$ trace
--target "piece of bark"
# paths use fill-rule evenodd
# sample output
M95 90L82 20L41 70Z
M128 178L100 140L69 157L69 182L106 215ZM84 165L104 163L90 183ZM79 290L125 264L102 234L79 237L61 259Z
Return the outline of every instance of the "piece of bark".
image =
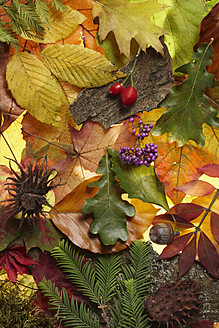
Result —
M103 125L106 130L108 128L113 124L119 123L123 120L134 115L135 113L143 111L149 111L157 107L169 92L174 80L172 72L172 61L168 51L167 47L163 42L164 50L164 57L152 48L148 49L146 54L142 51L140 54L135 67L133 75L134 86L136 89L138 94L137 101L131 106L124 106L120 100L120 96L111 96L109 93L109 87L116 82L114 82L99 88L85 89L79 94L77 98L70 106L70 111L71 115L77 124L81 124L90 119L95 122L97 121ZM135 58L133 58L121 71L128 74L132 67ZM131 85L129 78L125 84L125 87ZM121 84L124 80L124 78L116 81Z

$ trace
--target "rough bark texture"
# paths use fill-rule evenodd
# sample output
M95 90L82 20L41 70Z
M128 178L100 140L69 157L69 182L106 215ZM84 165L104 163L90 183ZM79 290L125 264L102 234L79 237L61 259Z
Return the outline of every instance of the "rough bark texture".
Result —
M120 96L111 96L109 93L109 88L114 82L103 87L90 89L85 89L80 93L75 101L70 106L70 112L76 123L79 124L83 123L90 118L95 122L99 122L107 129L113 124L119 123L123 120L134 115L136 113L142 111L149 111L158 106L158 105L165 97L168 94L173 82L172 65L172 61L167 48L164 43L164 57L159 53L158 53L151 47L147 50L147 54L141 52L137 61L133 74L134 86L138 93L138 97L136 103L129 107L123 105L120 100ZM134 58L122 70L124 73L128 74L132 67ZM131 85L129 78L124 87ZM122 83L124 79L121 79L116 81Z

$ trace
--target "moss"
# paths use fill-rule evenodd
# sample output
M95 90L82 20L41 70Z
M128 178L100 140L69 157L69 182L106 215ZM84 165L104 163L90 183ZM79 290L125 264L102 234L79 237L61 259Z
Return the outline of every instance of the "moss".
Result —
M0 285L0 328L56 328L57 318L56 316L52 318L44 311L40 309L33 303L34 299L32 296L28 299L23 298L19 290L19 288L11 283L6 283L2 282Z

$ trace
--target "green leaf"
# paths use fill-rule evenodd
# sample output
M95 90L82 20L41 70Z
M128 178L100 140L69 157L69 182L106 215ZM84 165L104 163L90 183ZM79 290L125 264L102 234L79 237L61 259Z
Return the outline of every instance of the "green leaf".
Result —
M193 52L193 48L198 41L199 40L200 24L202 20L207 13L203 5L204 1L196 0L158 0L162 4L168 6L164 11L157 13L152 17L152 21L157 25L165 30L168 34L164 38L166 44L167 44L170 54L173 59L173 70L182 65L190 61Z
M39 289L49 300L50 309L55 310L58 314L58 318L62 320L63 326L66 327L90 328L99 328L99 323L96 317L92 314L91 310L82 302L79 306L77 300L74 300L73 295L71 298L71 304L69 301L67 292L65 288L62 288L61 293L59 293L58 289L49 279L47 282L44 276L42 280L38 285Z
M28 53L16 52L7 65L6 74L6 79L8 83L8 86L11 91L13 96L18 104L25 109L38 120L44 123L59 126L61 119L59 115L62 102L61 101L62 90L55 78L51 74L49 70L44 66L42 62L33 55Z
M121 255L116 253L111 253L113 254L106 254L98 256L98 260L95 264L96 278L99 282L99 292L102 298L102 304L105 305L112 297L115 293L117 282L117 276L119 273L121 269Z
M169 211L169 209L165 194L164 184L160 182L155 172L154 166L147 167L144 165L139 166L131 165L127 165L119 159L119 155L116 151L112 149L107 149L112 157L111 161L113 164L112 170L116 173L116 177L120 182L120 187L128 193L129 198L137 198L145 202L156 204L162 206L165 210Z
M98 87L105 85L117 79L126 76L121 72L117 72L115 67L106 59L104 55L87 48L82 47L78 45L67 45L56 44L49 46L40 53L41 56L44 63L56 77L57 77L76 86L89 88Z
M113 173L111 169L112 165L107 152L107 155L102 157L99 163L99 166L96 172L103 175L97 182L93 182L92 185L98 187L99 189L98 193L91 199L87 199L86 202L82 208L82 212L86 214L94 213L94 220L90 227L90 232L94 234L99 234L102 241L104 245L114 245L119 238L123 241L127 240L128 236L128 233L126 225L126 216L134 216L135 212L135 208L126 201L123 201L121 198L122 191L120 190L119 185L116 181L114 171Z
M84 255L80 255L78 251L66 240L62 240L59 245L59 246L54 248L51 253L51 256L56 259L58 265L66 275L68 279L79 287L79 291L81 291L84 295L89 297L91 301L95 303L100 304L100 299L98 291L98 285L95 278L95 271L91 267L91 261L83 262L84 258Z
M203 88L206 87L214 88L215 84L215 79L213 74L208 73L204 68L212 63L209 57L213 57L211 44L203 44L198 48L197 53L194 53L192 57L194 61L193 63L189 63L176 70L189 75L187 79L181 84L173 87L165 100L161 102L160 107L164 107L168 106L168 108L160 118L157 123L152 132L153 135L161 135L167 132L170 143L176 141L178 146L184 146L189 139L194 140L201 148L205 142L205 138L202 131L202 126L205 122L211 127L219 127L219 120L217 117L217 111L209 105L207 99L204 97Z

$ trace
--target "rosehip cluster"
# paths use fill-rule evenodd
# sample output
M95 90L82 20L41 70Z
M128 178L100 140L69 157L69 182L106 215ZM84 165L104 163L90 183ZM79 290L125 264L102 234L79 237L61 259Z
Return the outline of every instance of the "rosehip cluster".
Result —
M143 164L148 167L149 167L152 162L158 157L157 149L157 145L152 143L148 144L146 144L144 148L138 147L122 147L119 151L120 157L127 165L134 164L137 166L143 165Z
M114 83L110 88L109 93L114 96L115 96L121 93L120 97L122 104L127 105L125 106L130 106L136 102L137 98L137 92L135 88L131 86L130 88L130 86L123 89L123 84L119 83Z
M124 161L126 165L134 164L137 166L144 165L148 168L152 162L154 162L158 155L157 149L158 147L157 145L152 143L147 144L146 143L144 147L140 147L139 144L146 137L148 137L150 132L153 127L153 124L144 124L141 118L138 122L138 125L134 126L133 121L134 123L134 118L130 118L130 122L131 122L133 127L132 132L133 133L139 132L137 134L138 139L137 146L135 147L128 147L124 146L120 149L118 153L120 154L120 159Z

